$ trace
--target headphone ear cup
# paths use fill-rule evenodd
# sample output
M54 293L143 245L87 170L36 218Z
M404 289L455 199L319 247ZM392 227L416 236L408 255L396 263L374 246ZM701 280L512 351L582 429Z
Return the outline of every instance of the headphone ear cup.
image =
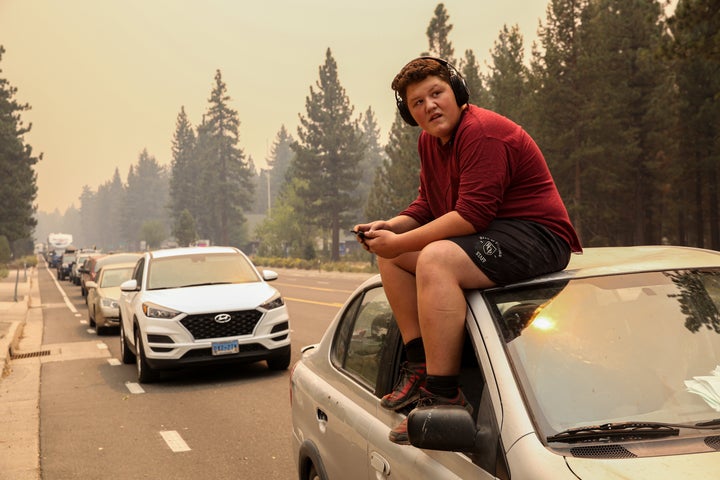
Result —
M460 76L456 74L452 74L450 78L450 84L454 94L456 98L456 102L458 106L462 106L468 103L470 95L465 80Z
M411 126L418 126L418 124L412 116L409 109L405 103L402 99L398 98L396 101L398 110L402 119Z

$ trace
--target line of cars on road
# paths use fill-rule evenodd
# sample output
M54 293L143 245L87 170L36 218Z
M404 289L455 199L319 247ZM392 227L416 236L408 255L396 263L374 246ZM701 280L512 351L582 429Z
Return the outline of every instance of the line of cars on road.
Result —
M289 315L283 297L267 283L278 278L277 273L270 270L259 271L243 252L233 247L189 247L158 250L140 253L91 254L84 258L82 266L78 267L80 288L88 307L88 321L98 334L106 333L113 327L119 332L122 362L136 364L138 381L149 382L159 379L162 371L197 366L265 361L271 370L283 370L289 367L291 355Z

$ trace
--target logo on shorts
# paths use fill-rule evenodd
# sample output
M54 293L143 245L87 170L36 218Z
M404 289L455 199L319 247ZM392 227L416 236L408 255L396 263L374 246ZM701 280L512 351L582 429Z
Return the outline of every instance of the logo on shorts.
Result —
M495 240L486 237L480 236L478 240L475 245L475 255L482 263L486 262L488 258L497 258L502 256L502 253L498 244Z

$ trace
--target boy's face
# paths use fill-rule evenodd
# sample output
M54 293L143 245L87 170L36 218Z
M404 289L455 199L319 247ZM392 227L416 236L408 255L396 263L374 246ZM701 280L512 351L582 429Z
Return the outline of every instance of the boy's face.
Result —
M455 96L450 85L439 77L435 76L429 76L423 80L409 85L406 90L407 105L412 116L421 128L431 135L440 139L444 145L452 138L452 135L460 120L461 108L457 105Z

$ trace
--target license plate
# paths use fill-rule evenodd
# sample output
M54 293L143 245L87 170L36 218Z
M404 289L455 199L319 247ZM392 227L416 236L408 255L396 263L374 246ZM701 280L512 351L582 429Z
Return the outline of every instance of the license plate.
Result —
M239 353L239 345L237 340L229 340L231 341L216 342L212 342L212 355L223 355L230 354Z

